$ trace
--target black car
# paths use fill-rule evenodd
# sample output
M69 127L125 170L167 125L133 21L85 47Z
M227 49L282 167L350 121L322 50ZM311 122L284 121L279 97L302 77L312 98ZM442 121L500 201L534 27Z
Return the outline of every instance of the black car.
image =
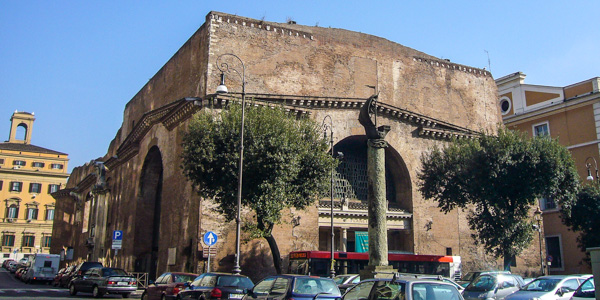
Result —
M339 289L335 283L331 278L327 278L303 275L274 275L265 278L256 284L252 290L248 291L248 294L242 299L247 300L313 300L317 297L322 300L328 299L331 300L337 300L341 295Z
M202 299L206 300L215 299L241 299L248 291L254 287L253 282L247 277L243 275L238 275L226 273L204 273L195 278L193 282L187 286L188 287L177 295L177 299L185 300L188 299Z
M69 293L74 296L79 292L85 292L92 293L94 297L101 297L105 294L121 294L123 298L128 298L131 293L137 290L137 283L135 278L122 269L114 268L97 267L87 270L82 276L73 278L69 285Z
M77 265L67 276L67 278L65 278L65 284L67 288L73 279L83 276L83 274L91 268L99 267L103 267L102 263L98 262L92 262L86 261L88 262L82 262Z
M431 299L440 300L463 300L462 296L455 285L438 280L426 279L416 277L394 276L394 278L381 278L364 280L346 291L341 300L391 300L395 299L410 300L427 300Z

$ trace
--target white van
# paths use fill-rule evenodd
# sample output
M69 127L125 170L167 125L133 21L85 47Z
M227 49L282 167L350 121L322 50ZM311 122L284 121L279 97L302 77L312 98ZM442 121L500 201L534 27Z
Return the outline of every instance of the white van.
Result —
M24 276L24 280L26 283L30 283L34 281L45 281L49 282L53 280L58 271L58 268L60 260L60 254L35 254L31 259L29 268Z

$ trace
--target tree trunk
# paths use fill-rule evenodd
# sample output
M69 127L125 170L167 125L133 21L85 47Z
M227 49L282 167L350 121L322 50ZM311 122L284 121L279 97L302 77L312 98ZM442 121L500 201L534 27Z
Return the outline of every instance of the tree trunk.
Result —
M282 274L282 270L280 252L276 241L272 235L273 224L270 223L266 224L259 218L257 224L258 229L262 231L270 247L273 259L274 266L277 274Z
M504 256L504 269L505 271L509 271L511 270L511 266L513 258L513 256L505 252L503 256Z
M269 236L265 237L270 247L273 258L274 267L275 267L277 274L282 274L282 268L281 264L282 264L281 260L280 253L277 243L273 236L269 234Z

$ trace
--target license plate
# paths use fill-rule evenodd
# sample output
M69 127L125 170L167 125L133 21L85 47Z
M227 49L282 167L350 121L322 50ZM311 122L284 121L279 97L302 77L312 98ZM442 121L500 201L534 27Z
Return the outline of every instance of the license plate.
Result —
M242 294L230 294L229 297L229 299L242 299L244 295Z
M117 285L128 285L128 282L118 282Z

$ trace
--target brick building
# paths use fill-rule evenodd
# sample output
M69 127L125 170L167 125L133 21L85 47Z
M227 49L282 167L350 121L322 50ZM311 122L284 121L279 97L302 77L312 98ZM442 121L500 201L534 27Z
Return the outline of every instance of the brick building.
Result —
M328 115L332 118L336 151L343 151L346 159L338 171L334 201L334 222L337 250L352 250L355 246L354 234L367 229L365 133L358 121L358 112L365 100L375 92L379 93L378 113L379 123L391 126L386 154L389 250L422 254L461 255L465 269L496 268L502 263L484 255L483 249L474 246L463 211L442 214L434 202L423 199L416 188L421 155L435 145L446 143L451 136L468 137L480 129L493 130L500 121L496 84L488 71L450 62L375 36L339 29L270 22L210 11L206 21L157 73L126 105L121 126L104 157L74 170L65 189L56 193L57 205L53 250L73 249L74 259L95 259L133 271L146 272L152 277L164 271L203 271L202 235L209 230L219 235L214 266L220 271L230 271L233 265L235 248L235 223L227 223L214 210L214 203L198 197L180 169L182 136L194 112L204 109L220 109L227 101L239 101L242 81L231 75L228 95L215 95L220 73L215 63L220 55L231 52L241 58L244 64L247 97L257 105L282 105L291 111L320 122ZM324 199L305 211L292 210L284 222L273 230L285 263L286 254L294 250L329 250L330 201ZM252 240L242 244L241 255L242 272L256 279L274 271L268 245L264 240ZM517 261L516 271L524 273L536 270L536 248L533 244ZM111 246L112 230L124 230L122 247L116 255ZM242 69L235 61L227 61L233 68Z
M517 72L497 79L502 114L504 123L508 128L527 132L531 137L549 135L553 138L558 138L560 143L569 149L574 159L580 178L585 181L589 171L593 177L597 177L597 164L599 160L600 124L600 78L597 77L563 87L524 84L526 75L521 72ZM576 239L579 234L571 231L563 224L560 218L560 207L549 197L540 199L540 206L543 218L543 240L545 247L544 253L545 259L550 258L550 265L548 269L550 274L564 274L591 273L591 266L584 262L585 253L578 248Z
M33 113L21 112L15 112L11 118L11 127L9 140L0 144L0 198L2 202L0 205L1 261L8 258L17 260L38 253L49 253L51 244L52 226L55 214L55 200L50 194L57 191L66 184L69 174L67 173L68 155L64 153L37 146L31 144L31 140L35 118Z

